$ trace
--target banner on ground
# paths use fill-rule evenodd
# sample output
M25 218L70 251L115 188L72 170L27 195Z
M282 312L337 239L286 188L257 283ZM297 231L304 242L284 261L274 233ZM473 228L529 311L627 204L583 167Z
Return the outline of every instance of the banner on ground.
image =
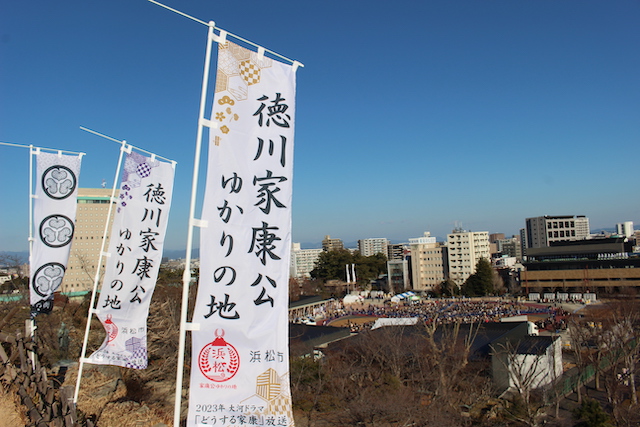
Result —
M199 325L192 333L192 349L188 425L259 426L293 426L289 378L288 341L288 286L291 239L291 215L295 90L295 71L293 67L265 57L230 42L219 45L217 79L211 119L218 127L210 130L209 156L204 201L200 242L200 276L192 323Z
M138 369L147 368L147 317L162 258L162 253L172 196L174 173L174 164L158 161L132 151L126 157L110 238L107 262L99 299L96 308L96 315L102 323L107 334L101 347L87 359L88 363L114 365Z
M58 153L43 153L38 150L32 152L36 158L36 188L33 206L33 215L34 237L30 262L30 302L32 314L47 313L52 311L54 294L59 288L65 274L75 227L78 183L82 155L69 155Z

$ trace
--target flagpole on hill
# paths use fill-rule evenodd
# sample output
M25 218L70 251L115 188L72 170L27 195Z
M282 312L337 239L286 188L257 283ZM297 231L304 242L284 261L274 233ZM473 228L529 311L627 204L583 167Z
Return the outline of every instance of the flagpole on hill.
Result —
M213 42L224 43L228 35L256 48L261 57L266 52L293 65L294 70L304 65L299 62L292 60L245 39L218 28L219 34L215 35L216 24L212 21L206 22L167 6L154 0L147 0L150 2L201 24L208 26L208 33L202 84L194 160L194 168L193 173L185 261L185 269L183 275L183 289L180 322L180 326L178 362L176 377L176 387L174 413L174 426L179 427L180 422L182 395L182 387L184 372L184 362L186 338L186 331L198 330L200 325L192 322L187 322L188 310L189 292L191 281L195 278L191 277L191 254L193 247L193 237L194 227L207 228L208 222L195 217L195 213L199 171L203 133L204 128L217 128L217 123L205 118L205 112L210 70L211 55Z
M110 207L108 211L102 239L102 243L92 290L90 303L87 318L82 348L79 360L77 379L73 400L74 404L77 404L84 364L86 360L86 354L92 314L97 313L98 310L94 308L102 261L105 254L105 249L112 212L112 204L117 202L115 194L118 183L119 174L124 153L127 149L127 145L125 140L119 141L101 134L89 130L81 127L81 129L88 131L97 135L111 140L120 143L121 147L115 174L110 200Z
M214 126L217 124L209 122L204 118L210 68L210 61L213 41L217 37L214 33L215 24L212 20L209 24L202 84L197 135L192 183L186 253L185 256L185 269L183 275L183 289L180 322L179 348L177 372L176 377L176 387L174 413L174 426L178 427L180 422L182 390L182 386L184 370L184 359L187 327L191 330L197 325L187 324L188 305L189 289L192 278L191 273L191 255L193 243L193 232L195 226L207 226L199 220L195 218L195 212L197 188L202 141L203 129L206 123L210 126Z

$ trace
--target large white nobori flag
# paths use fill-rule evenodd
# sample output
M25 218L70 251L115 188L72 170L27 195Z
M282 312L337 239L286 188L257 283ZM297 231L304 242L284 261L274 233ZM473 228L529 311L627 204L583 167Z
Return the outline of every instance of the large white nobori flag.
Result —
M210 131L209 157L202 219L208 224L201 229L199 286L192 323L200 325L192 334L192 357L188 426L213 425L293 426L289 380L288 339L288 281L291 238L291 215L295 90L295 68L260 55L232 43L219 44L216 89L211 120L219 125Z
M96 313L103 325L107 334L101 347L86 360L90 363L115 365L138 369L147 368L147 320L151 298L154 290L162 257L163 245L171 202L174 176L174 165L146 157L138 153L132 152L127 155L109 245L108 259Z
M77 202L78 181L81 163L81 155L70 155L36 152L36 189L33 210L34 237L30 262L30 305L33 314L51 312L53 305L53 295L62 282L68 261L75 225Z

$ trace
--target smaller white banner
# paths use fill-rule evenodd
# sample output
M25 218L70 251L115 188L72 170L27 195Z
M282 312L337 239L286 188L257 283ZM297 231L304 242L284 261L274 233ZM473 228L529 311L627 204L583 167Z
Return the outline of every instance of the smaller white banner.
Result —
M138 153L133 152L127 155L111 235L105 274L97 307L97 316L104 326L107 335L101 347L89 357L88 363L114 365L138 369L147 368L147 319L151 300L159 270L172 195L174 168L171 164L152 160Z
M34 238L30 262L30 302L32 314L47 313L53 309L53 294L58 290L65 274L75 227L78 181L81 163L81 156L50 153L36 153L36 189L33 207Z

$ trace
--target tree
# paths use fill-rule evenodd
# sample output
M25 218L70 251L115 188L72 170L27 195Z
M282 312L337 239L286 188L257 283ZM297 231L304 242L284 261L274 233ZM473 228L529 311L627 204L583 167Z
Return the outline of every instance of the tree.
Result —
M584 427L603 427L612 426L609 422L609 417L596 400L590 399L585 399L580 406L573 411L574 418L579 421L575 426Z
M358 281L366 283L379 277L379 276L387 271L387 258L383 253L379 253L366 257L362 256L359 252L354 255L354 264L356 264L356 273Z
M439 294L443 297L451 297L455 296L460 295L460 289L456 283L452 279L447 279L440 284Z
M491 265L490 261L485 258L480 258L477 263L475 273L469 276L462 286L462 293L467 296L483 296L493 294L495 293L494 282L495 284L495 273Z
M319 257L315 268L310 273L311 277L323 280L341 280L346 281L346 273L345 266L354 263L353 254L349 251L345 249L338 249L336 250L322 252Z
M367 257L362 256L357 251L355 254L345 249L321 252L315 269L310 272L312 278L324 280L340 280L347 281L346 270L347 265L355 264L356 274L359 283L367 283L386 271L386 256L383 254L377 254Z
M457 322L450 325L440 325L435 317L431 322L425 325L426 337L425 341L426 347L425 359L429 360L432 370L436 372L436 397L445 404L452 405L453 400L450 395L455 386L459 384L461 373L468 364L471 347L479 331L479 325L468 324L468 333L461 333L461 323Z

